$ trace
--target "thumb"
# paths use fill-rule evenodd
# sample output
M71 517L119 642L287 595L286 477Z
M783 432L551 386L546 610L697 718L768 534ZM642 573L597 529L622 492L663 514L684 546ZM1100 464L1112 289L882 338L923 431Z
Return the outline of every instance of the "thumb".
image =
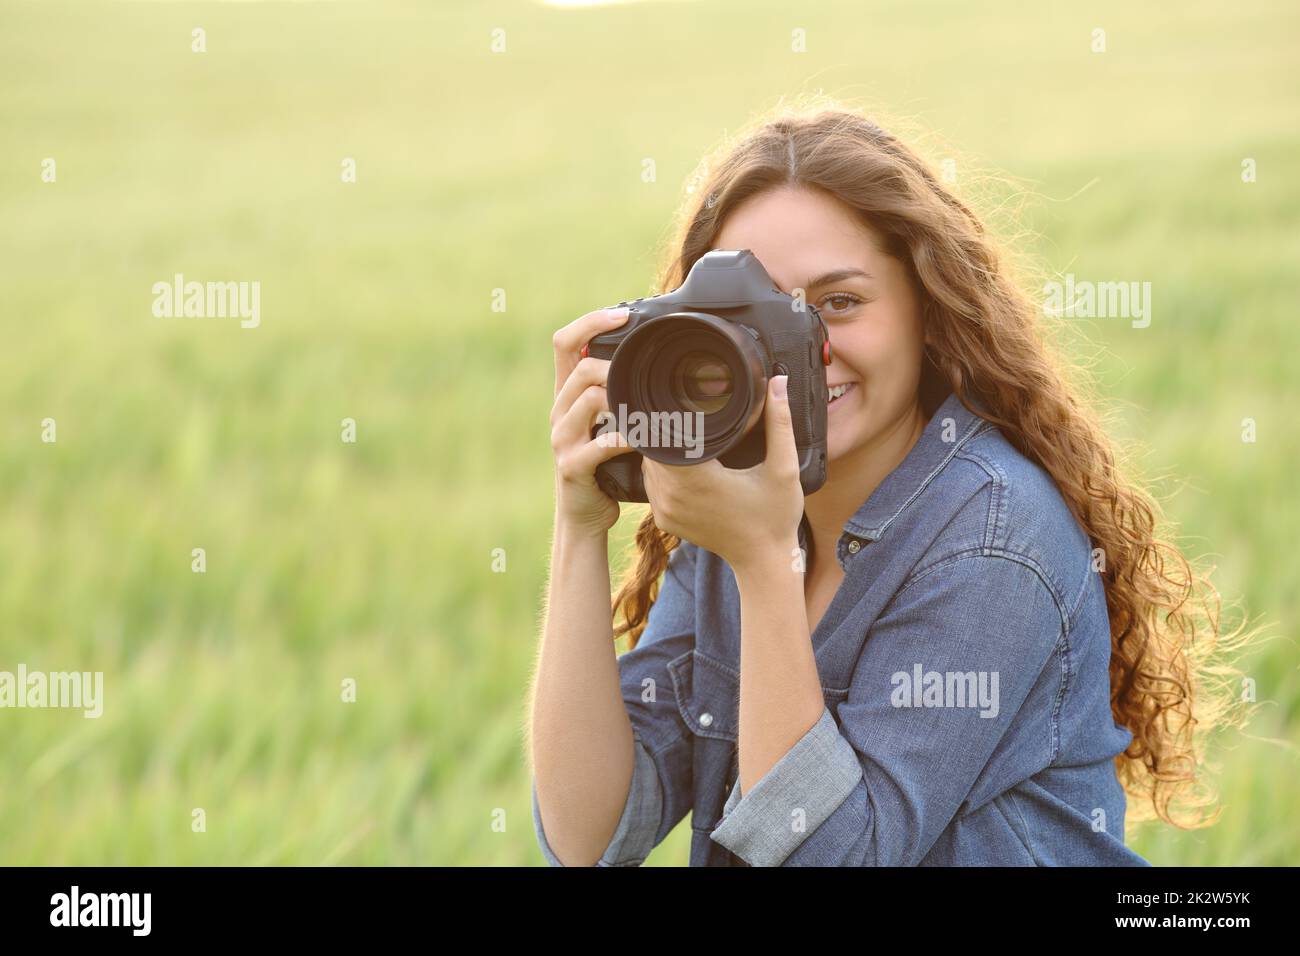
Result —
M787 467L796 473L799 469L798 454L793 429L792 418L787 393L788 375L772 376L768 384L765 419L766 457L769 462Z

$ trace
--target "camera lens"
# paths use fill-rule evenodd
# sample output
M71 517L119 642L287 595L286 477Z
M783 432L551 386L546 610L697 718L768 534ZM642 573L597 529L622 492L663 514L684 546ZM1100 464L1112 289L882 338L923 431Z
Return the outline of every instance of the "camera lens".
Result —
M687 411L712 414L724 408L730 400L733 392L733 380L730 368L725 361L715 355L699 351L693 351L684 356L677 362L672 375L672 394L675 401Z
M635 428L631 415L649 424L641 442L628 436L634 448L648 458L667 463L687 463L719 457L741 441L761 419L766 383L767 361L754 336L734 323L708 313L682 312L657 316L631 331L618 346L608 371L607 388L611 411L627 410L630 428Z

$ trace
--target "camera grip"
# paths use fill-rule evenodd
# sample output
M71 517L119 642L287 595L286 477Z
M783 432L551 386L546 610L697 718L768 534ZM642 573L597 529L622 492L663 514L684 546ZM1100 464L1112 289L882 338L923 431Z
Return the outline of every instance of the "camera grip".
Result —
M642 456L636 452L628 452L598 464L595 473L595 478L598 486L603 492L616 501L639 502L648 503L641 471Z

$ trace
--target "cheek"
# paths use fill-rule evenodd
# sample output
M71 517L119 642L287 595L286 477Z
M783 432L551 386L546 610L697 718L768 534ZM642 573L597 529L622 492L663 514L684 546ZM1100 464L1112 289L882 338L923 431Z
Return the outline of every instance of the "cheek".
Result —
M923 340L916 323L905 316L891 315L876 315L841 330L843 334L833 342L833 347L849 367L864 378L871 392L871 385L898 387L918 378L923 348Z

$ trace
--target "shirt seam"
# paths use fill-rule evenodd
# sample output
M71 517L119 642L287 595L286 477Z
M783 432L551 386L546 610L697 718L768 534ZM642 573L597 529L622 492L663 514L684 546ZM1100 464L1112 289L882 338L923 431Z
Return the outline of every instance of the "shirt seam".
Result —
M949 565L974 557L997 557L1021 564L1031 570L1050 596L1061 618L1063 630L1068 626L1068 620L1063 601L1043 569L1035 559L1020 552L994 547L981 545L966 548L946 554L915 572L906 580L895 595L895 600L925 577Z
M1036 853L1029 835L1028 825L1011 791L1007 791L1004 795L1007 799L1018 820L1023 831L1017 829L1015 823L1008 814L1001 806L998 800L993 801L994 806L1007 822L1012 831L1017 837L1025 848L1035 866L1040 867L1044 865Z
M953 447L920 482L904 502L875 529L867 529L855 523L852 518L846 523L846 527L851 528L857 534L877 540L883 535L897 518L913 504L966 444L976 436L993 427L992 423L984 419L976 417L969 426L966 433L954 441Z
M1063 709L1065 695L1070 683L1070 617L1065 611L1062 600L1036 561L1027 555L998 548L979 547L965 549L938 559L909 578L895 595L895 601L915 584L933 572L975 557L997 557L1020 564L1031 571L1051 598L1060 618L1060 634L1053 646L1053 653L1059 653L1061 660L1061 681L1051 713L1049 751L1047 762L1049 766L1058 758L1060 751L1060 716Z
M1090 581L1091 576L1096 573L1092 566L1091 548L1086 563L1086 568L1081 584L1075 597L1072 602L1072 606L1069 612L1071 620L1075 618L1079 611L1086 596ZM1089 545L1093 543L1089 537Z
M995 462L964 446L955 456L975 465L989 475L991 482L990 502L983 539L983 547L992 548L998 540L1003 513L1003 506L1008 479L1005 473Z

